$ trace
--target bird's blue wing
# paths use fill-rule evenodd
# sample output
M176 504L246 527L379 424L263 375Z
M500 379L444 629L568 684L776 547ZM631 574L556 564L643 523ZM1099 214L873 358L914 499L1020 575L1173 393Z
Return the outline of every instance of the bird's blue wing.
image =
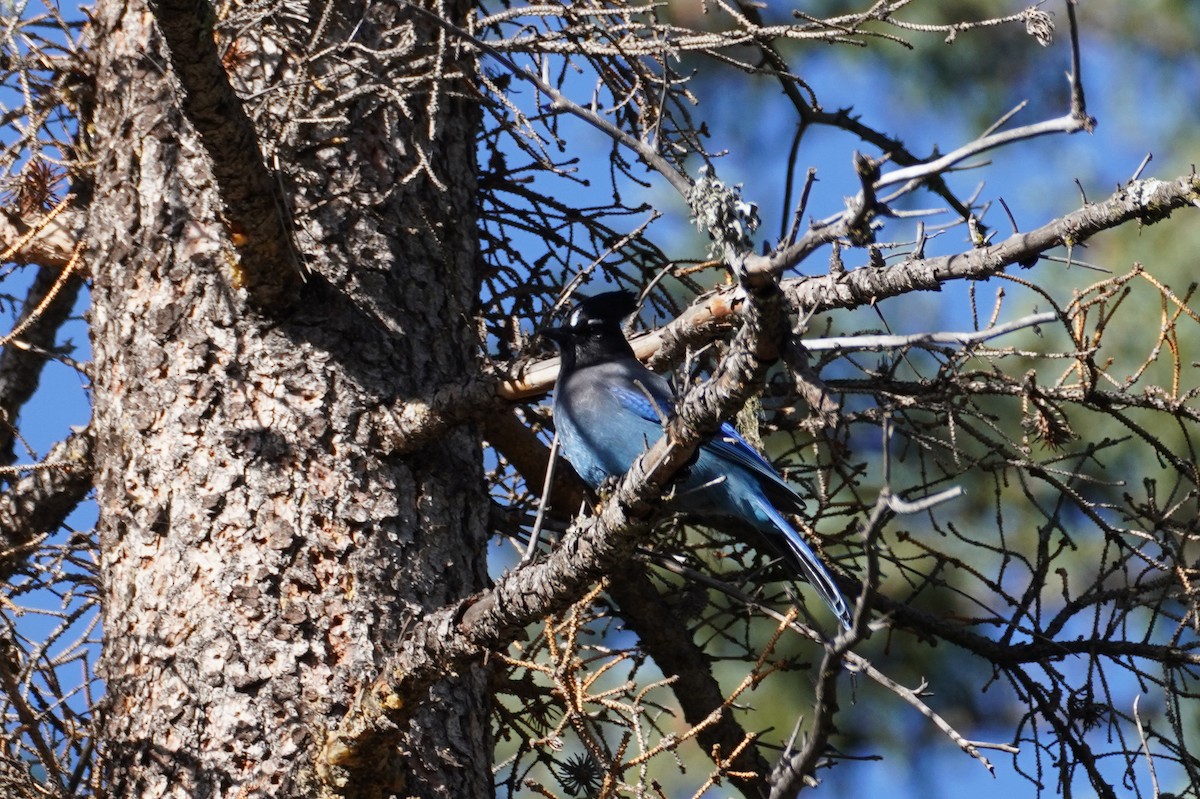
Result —
M620 403L623 408L646 420L661 426L666 422L673 410L673 406L670 395L658 386L648 381L643 385L639 380L636 386L611 385L606 388Z
M721 425L719 436L713 440L712 446L722 457L735 462L754 472L760 472L764 471L774 474L774 468L759 452L746 441L730 423L726 422Z
M802 502L793 489L775 470L771 463L743 438L731 424L723 423L717 436L705 446L720 458L745 468L761 481L765 481L774 488L781 489L796 503L802 506Z
M795 505L802 506L803 502L795 493L794 489L777 473L771 463L743 438L731 424L726 422L722 424L718 434L705 444L704 448L720 459L745 469L750 472L774 494L778 495L781 490ZM645 420L661 426L673 411L673 403L668 384L658 376L652 374L645 381L637 380L634 386L611 384L605 388L620 402L622 407Z
M767 527L758 526L759 530L774 540L773 545L793 563L836 615L843 626L849 628L851 619L849 607L826 568L800 535L774 506L768 495L783 503L800 507L803 502L763 456L742 437L730 423L723 423L717 436L703 445L702 449L727 465L721 472L728 473L745 472L757 485L750 490L751 504L757 508L755 513ZM660 377L652 373L627 383L609 383L604 388L622 409L655 426L661 426L674 410L669 384Z

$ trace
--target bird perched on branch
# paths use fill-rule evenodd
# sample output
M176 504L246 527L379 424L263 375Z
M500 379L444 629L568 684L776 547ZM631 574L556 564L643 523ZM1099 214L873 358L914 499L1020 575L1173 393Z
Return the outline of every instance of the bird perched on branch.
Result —
M564 456L587 483L597 489L606 479L623 475L641 454L663 435L663 424L673 411L673 393L667 381L641 364L621 332L620 321L636 311L636 301L631 293L616 290L580 300L563 326L541 331L559 345L562 357L552 412ZM852 622L848 606L823 564L779 509L798 513L804 503L773 467L726 422L717 436L704 443L675 486L670 508L696 517L721 516L753 529L770 550L784 557L793 573L808 581L847 629Z

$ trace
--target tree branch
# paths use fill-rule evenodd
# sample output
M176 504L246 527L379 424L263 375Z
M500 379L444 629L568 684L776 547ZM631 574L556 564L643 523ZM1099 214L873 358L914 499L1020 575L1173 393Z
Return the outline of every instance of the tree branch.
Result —
M37 390L43 368L48 360L47 351L53 350L60 329L71 313L83 282L76 272L65 272L64 267L47 265L40 267L27 293L21 313L13 332L2 338L0 356L0 463L9 464L14 461L15 423L21 409Z
M864 124L850 113L849 109L827 112L817 106L815 96L813 102L806 100L797 85L797 78L792 76L785 59L774 44L766 41L757 41L757 46L762 54L768 71L776 76L784 93L792 104L800 118L799 128L796 138L797 146L804 133L811 125L819 124L844 130L877 147L894 162L904 166L918 165L921 161L908 150L900 140L882 133ZM940 175L934 175L928 181L930 190L944 199L960 217L967 217L970 211L950 190ZM757 26L762 26L762 17L760 9L747 0L737 0L738 10Z
M782 284L787 296L797 307L819 311L835 308L852 308L915 290L938 291L942 282L957 279L978 280L993 276L1012 264L1031 265L1044 252L1058 246L1070 247L1084 242L1096 234L1133 220L1151 225L1169 217L1173 211L1191 205L1200 208L1200 175L1191 174L1168 181L1149 179L1129 183L1103 201L1080 208L1027 233L1017 233L996 244L952 255L906 261L889 267L850 270L844 274L831 274L787 280ZM752 268L785 269L790 256L786 252L754 257L756 261Z
M551 99L554 110L567 112L603 133L636 154L648 168L655 170L667 180L685 198L691 187L691 181L683 171L662 155L654 144L636 137L599 114L576 103L565 94L529 70L521 68L509 57L484 41L426 9L411 2L403 2L406 7L449 33L472 46L479 52L497 60L514 76L528 82Z
M982 280L1000 273L1013 264L1027 266L1053 247L1079 245L1098 233L1135 219L1144 224L1153 224L1190 205L1200 208L1200 176L1193 174L1166 181L1149 179L1129 183L1105 200L1071 212L1028 233L1015 234L997 244L952 255L908 260L891 266L788 279L780 284L791 305L814 313L839 308L855 308L915 290L939 291L942 283L956 279ZM452 425L476 418L502 401L516 401L541 396L553 388L560 364L556 355L462 385L444 386L424 400L402 399L370 418L383 445L398 453L411 453ZM701 347L729 329L745 298L732 286L697 301L675 320L656 330L632 338L634 353L656 371L678 360L684 349ZM775 270L774 264L779 254L747 257L751 269Z
M1095 126L1095 120L1087 114L1082 83L1078 41L1078 31L1073 0L1067 1L1071 41L1070 108L1066 114L1057 118L997 133L987 133L944 156L928 162L912 164L879 177L863 190L848 209L809 230L800 240L771 254L746 263L747 272L752 275L760 271L778 275L802 262L815 249L836 240L848 237L854 240L856 230L864 215L874 214L876 203L874 193L891 185L905 184L892 198L906 193L925 183L941 179L941 175L968 158L1005 145L1054 133L1091 132Z
M671 687L682 709L684 720L691 726L699 726L725 705L724 696L710 666L711 661L681 622L677 620L638 564L630 564L610 575L608 593L617 604L619 613L638 636L643 649L666 676L677 678ZM697 739L706 755L738 753L725 764L731 775L726 778L748 799L766 799L765 778L771 768L755 746L741 746L748 734L730 712L722 710L717 720L699 731ZM755 778L745 778L734 775L755 773Z
M78 240L75 230L81 225L80 212L69 207L71 197L67 197L55 208L35 219L27 218L14 208L0 208L0 248L4 249L0 256L0 261L25 264L30 263L61 269L70 261Z
M90 431L85 429L74 433L51 449L45 460L0 495L0 582L6 581L13 572L34 550L33 546L43 534L56 530L92 487L92 461L93 441Z

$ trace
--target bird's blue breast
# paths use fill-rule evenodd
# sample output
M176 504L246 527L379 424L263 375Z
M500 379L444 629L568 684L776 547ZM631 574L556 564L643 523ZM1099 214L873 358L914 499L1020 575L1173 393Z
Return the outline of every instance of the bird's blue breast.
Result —
M662 412L664 420L671 408L669 390L663 378L640 369L634 370L619 360L578 371L556 389L554 416L563 455L590 486L597 487L608 478L623 475L638 456L664 434L655 407Z
M663 424L673 411L671 390L666 380L633 361L617 360L592 366L572 374L556 392L554 413L563 455L587 483L596 487L609 478L622 476L639 456L663 436ZM758 507L762 481L783 483L767 462L726 424L719 435L702 446L675 486L673 505L680 510L742 517L760 523L767 523Z

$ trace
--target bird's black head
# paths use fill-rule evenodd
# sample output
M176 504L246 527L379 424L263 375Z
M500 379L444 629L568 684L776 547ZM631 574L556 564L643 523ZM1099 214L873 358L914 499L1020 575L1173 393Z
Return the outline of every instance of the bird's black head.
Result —
M633 352L621 331L621 321L637 310L637 299L632 293L625 291L610 291L581 299L570 312L563 326L551 328L545 328L540 331L558 344L562 353L564 371L622 357L633 357Z

